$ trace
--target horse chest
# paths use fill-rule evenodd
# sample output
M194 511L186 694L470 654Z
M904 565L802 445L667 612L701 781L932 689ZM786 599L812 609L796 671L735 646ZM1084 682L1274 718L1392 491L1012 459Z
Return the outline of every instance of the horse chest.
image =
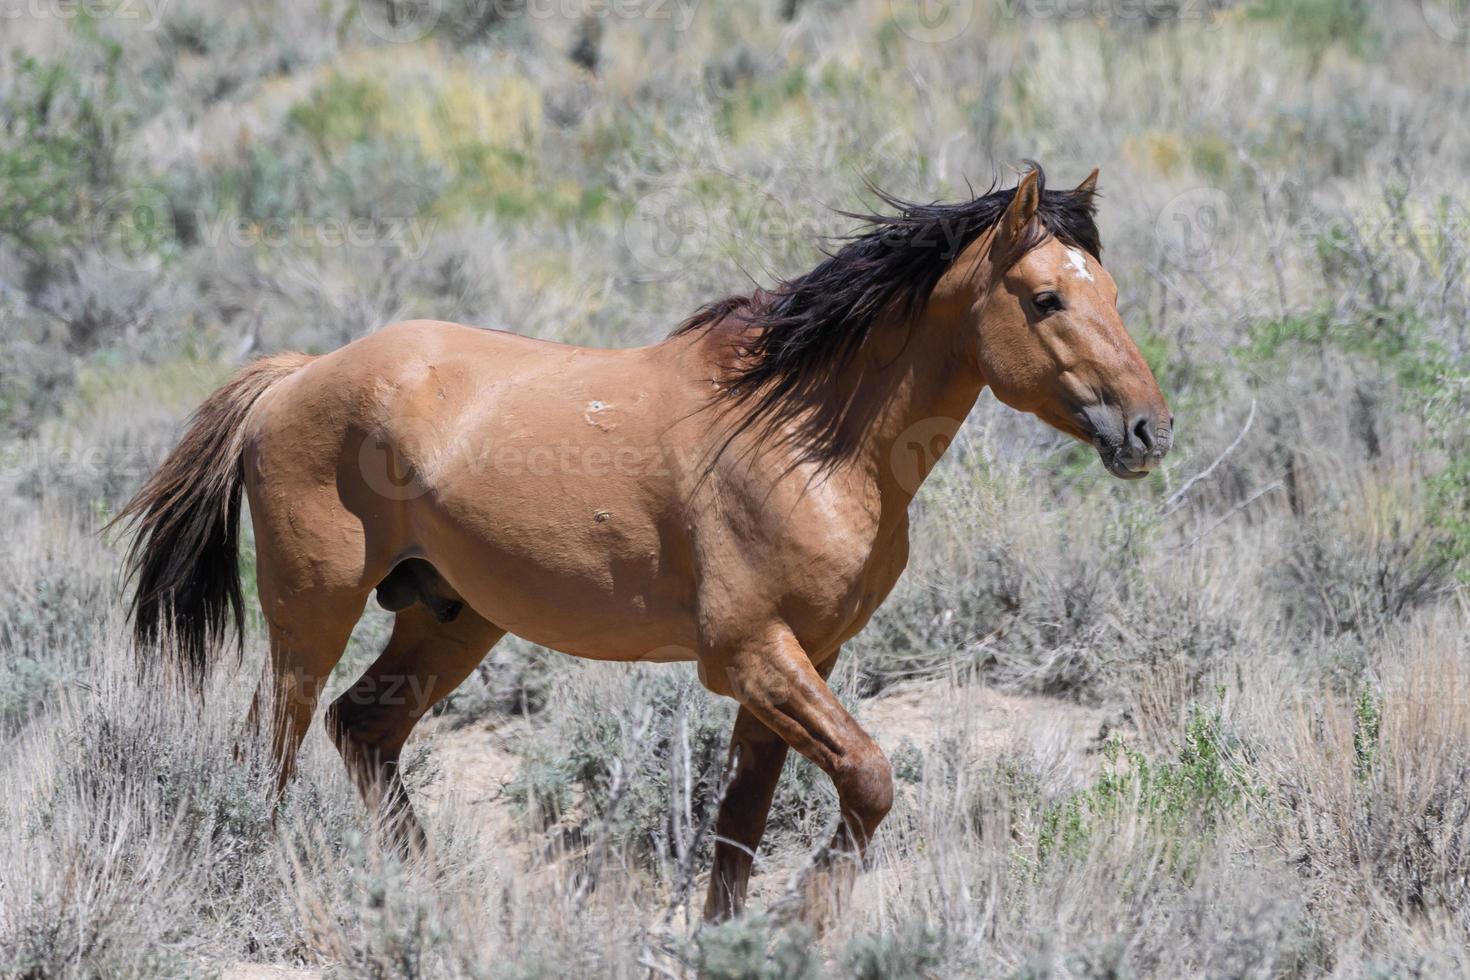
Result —
M807 573L792 582L791 592L785 604L792 629L811 654L824 656L858 633L891 592L906 566L908 555L907 522L902 526L875 532L867 548L859 549L848 548L808 560L804 565Z

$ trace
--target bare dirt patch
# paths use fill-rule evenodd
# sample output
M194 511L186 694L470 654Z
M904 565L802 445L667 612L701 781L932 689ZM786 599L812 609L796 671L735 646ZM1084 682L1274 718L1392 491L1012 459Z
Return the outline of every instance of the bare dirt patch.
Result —
M893 688L856 706L856 716L890 755L907 748L929 753L940 739L959 740L967 764L981 765L1011 751L1032 752L1047 759L1065 776L1079 777L1096 767L1097 749L1109 717L1104 711L1049 697L1010 694L982 686L955 684L947 680L911 684ZM453 815L474 829L484 845L519 857L521 866L530 866L535 847L520 827L507 787L519 771L518 741L533 738L532 724L521 718L454 728L441 721L425 725L432 777L414 796L429 819Z
M892 753L906 742L928 752L940 737L962 739L967 757L979 763L1013 750L1044 747L1049 757L1063 759L1080 770L1088 768L1110 720L1106 711L1046 696L1011 694L988 687L940 681L902 685L860 704L855 714L886 751Z
M255 964L236 964L225 969L221 975L222 980L317 980L324 975L320 970L305 968Z

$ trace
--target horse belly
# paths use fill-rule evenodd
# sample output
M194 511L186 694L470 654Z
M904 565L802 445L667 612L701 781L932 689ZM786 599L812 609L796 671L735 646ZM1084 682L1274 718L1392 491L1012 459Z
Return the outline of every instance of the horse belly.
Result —
M562 652L590 659L663 662L695 660L698 640L687 578L674 573L664 538L653 524L632 514L600 510L564 493L560 498L521 499L518 507L476 505L474 514L441 513L434 522L440 529L425 546L426 556L480 615L517 636Z

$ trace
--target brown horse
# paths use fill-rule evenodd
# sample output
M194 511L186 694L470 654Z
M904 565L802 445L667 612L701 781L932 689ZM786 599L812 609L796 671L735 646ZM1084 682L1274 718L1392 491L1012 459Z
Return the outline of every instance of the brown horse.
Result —
M842 812L824 867L841 884L834 856L859 857L891 806L892 782L886 758L825 683L843 643L863 628L907 564L909 502L983 389L1096 448L1109 472L1128 479L1146 475L1171 447L1172 420L1151 372L1121 324L1093 218L1096 171L1074 191L1047 191L1038 167L1017 184L956 205L895 205L804 277L704 308L661 344L630 350L585 349L442 322L398 323L323 357L285 354L252 363L200 408L181 444L118 518L138 528L132 549L135 633L145 647L166 636L200 676L231 623L242 630L243 600L236 559L241 493L248 494L272 658L251 715L274 710L274 746L284 784L321 692L372 592L398 616L387 650L326 713L326 724L370 806L382 806L406 842L424 843L395 767L416 720L455 688L507 631L574 656L611 660L693 661L706 688L739 701L706 911L713 918L738 912L788 746L809 758L834 780Z

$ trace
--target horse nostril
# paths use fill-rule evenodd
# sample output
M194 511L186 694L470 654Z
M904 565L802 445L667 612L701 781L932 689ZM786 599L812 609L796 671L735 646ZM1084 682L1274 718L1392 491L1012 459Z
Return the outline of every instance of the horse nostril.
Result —
M1135 417L1130 426L1130 448L1151 453L1155 445L1154 421L1151 415L1142 415Z

